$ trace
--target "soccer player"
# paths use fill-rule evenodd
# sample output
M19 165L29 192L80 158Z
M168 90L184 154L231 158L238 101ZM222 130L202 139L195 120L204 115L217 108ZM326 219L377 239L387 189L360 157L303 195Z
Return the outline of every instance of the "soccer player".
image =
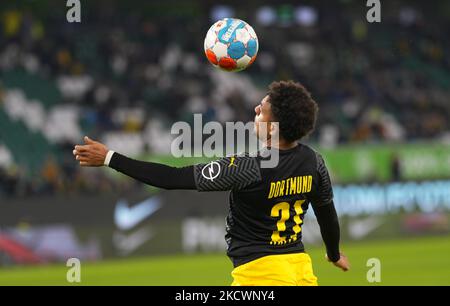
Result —
M255 285L259 286L284 285L317 285L317 279L313 272L311 260L302 243L302 224L307 208L311 205L317 218L325 245L328 260L344 271L349 270L349 262L339 249L340 231L337 214L334 205L332 188L329 175L323 159L319 153L298 141L313 131L318 113L318 107L308 91L301 85L292 81L280 81L271 84L267 95L255 109L255 131L259 139L265 140L266 147L254 155L239 155L220 159L215 162L176 168L161 164L134 160L112 151L102 144L85 137L85 145L76 145L73 153L81 166L97 167L105 165L144 183L161 188L206 191L230 191L229 208L226 225L227 254L234 265L233 276L233 285ZM275 168L262 168L261 161L268 157L263 151L269 149L278 150L279 162ZM271 143L273 133L278 133L278 144ZM267 129L260 126L266 125Z

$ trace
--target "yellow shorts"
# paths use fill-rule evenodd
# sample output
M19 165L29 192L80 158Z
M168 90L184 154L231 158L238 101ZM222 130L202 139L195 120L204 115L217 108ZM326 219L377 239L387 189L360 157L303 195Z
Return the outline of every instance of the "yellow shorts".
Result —
M231 273L234 280L231 286L318 286L317 277L314 275L310 256L305 253L297 253L293 254L273 255L263 257L237 267Z

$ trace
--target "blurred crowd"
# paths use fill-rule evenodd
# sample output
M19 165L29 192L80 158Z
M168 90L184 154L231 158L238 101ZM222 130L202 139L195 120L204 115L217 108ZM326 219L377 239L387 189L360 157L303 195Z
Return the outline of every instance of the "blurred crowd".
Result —
M423 139L450 140L450 48L449 44L450 18L441 18L432 10L427 12L408 4L397 6L384 15L381 24L369 24L365 19L366 8L352 9L344 5L338 8L320 3L310 8L308 22L302 23L284 16L283 23L257 18L263 4L241 5L235 16L248 21L258 34L260 46L258 58L252 67L240 74L220 73L208 63L203 53L203 40L209 26L215 21L211 14L214 6L196 3L194 9L182 5L170 14L151 14L137 7L124 10L112 4L107 6L91 6L83 12L81 23L67 23L65 14L48 14L10 8L0 12L0 73L18 69L53 80L61 93L60 105L76 109L77 128L69 136L53 142L62 154L59 158L48 157L37 177L30 181L19 165L0 168L0 192L8 194L51 193L55 192L112 190L116 188L137 188L135 183L107 179L104 172L80 171L70 155L73 143L85 133L135 156L145 152L163 154L170 150L170 127L174 121L192 121L192 113L202 113L205 121L252 121L254 107L264 95L268 84L273 80L292 79L304 83L320 105L321 112L316 132L310 140L325 147L345 143L402 142Z

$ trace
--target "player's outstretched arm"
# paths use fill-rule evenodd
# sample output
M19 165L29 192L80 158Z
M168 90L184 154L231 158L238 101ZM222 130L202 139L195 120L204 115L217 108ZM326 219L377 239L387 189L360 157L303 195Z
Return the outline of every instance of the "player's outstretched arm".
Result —
M93 140L86 136L84 139L85 145L76 145L73 151L74 156L81 166L86 167L93 167L108 166L120 172L144 183L164 189L190 189L195 190L196 186L194 178L194 170L193 166L181 168L177 168L157 163L145 162L132 159L115 152L111 151L103 144Z
M144 183L157 187L165 189L180 189L205 191L228 191L234 189L238 190L246 187L261 180L261 175L257 159L246 155L225 157L207 164L199 164L181 168L176 168L161 164L149 162L145 162L132 159L110 150L103 144L86 137L84 137L85 145L76 145L73 153L82 167L99 167L105 165Z

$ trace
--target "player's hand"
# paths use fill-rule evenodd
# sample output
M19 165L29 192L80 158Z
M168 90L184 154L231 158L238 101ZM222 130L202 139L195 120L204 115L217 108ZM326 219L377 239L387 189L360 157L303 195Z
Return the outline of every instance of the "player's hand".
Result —
M93 140L86 136L84 138L85 145L76 145L73 153L77 161L79 161L80 166L91 167L98 167L103 166L107 154L109 150L105 145L99 142Z
M341 269L345 272L349 270L350 268L350 264L347 257L342 253L340 253L340 258L337 262L333 262L333 264L337 267ZM327 255L327 259L330 263L331 262L328 257Z

